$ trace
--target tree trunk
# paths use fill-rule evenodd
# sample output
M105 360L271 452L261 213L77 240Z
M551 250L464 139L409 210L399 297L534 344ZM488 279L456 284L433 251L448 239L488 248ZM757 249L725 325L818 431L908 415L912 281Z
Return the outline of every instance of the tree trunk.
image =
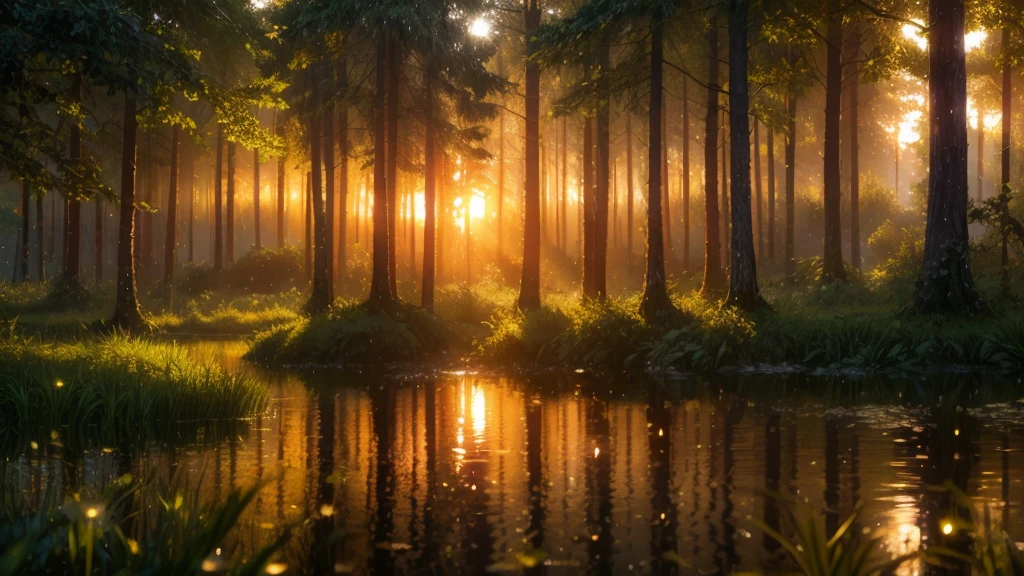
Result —
M234 214L235 202L235 174L236 142L229 141L227 145L227 166L225 230L225 259L228 264L233 263L235 257L234 246L235 236L234 229L235 219Z
M312 199L312 172L307 172L305 179L304 200L304 205L302 214L304 230L305 270L306 281L312 281L313 277L313 248L312 225L312 211L311 207Z
M31 190L30 185L27 180L23 179L20 182L22 199L21 210L22 227L21 230L21 244L19 254L19 263L21 274L21 279L23 283L29 279L30 240L30 208Z
M1001 146L1001 171L1000 194L1008 197L1011 193L1010 182L1011 128L1012 112L1012 70L1009 49L1011 37L1009 27L1004 27L1002 31L1003 60L1002 81L1002 123ZM1010 282L1008 264L1008 249L1007 224L1004 219L1000 226L1002 231L1001 264L1000 284L1003 295L1009 294Z
M63 278L65 282L78 284L79 279L81 255L81 199L76 195L67 197L66 227L65 232L66 243L63 261ZM70 127L70 143L69 160L76 171L81 168L82 146L82 139L81 128L77 122L73 121ZM71 96L72 102L80 104L82 99L82 76L80 72L76 72L72 79Z
M215 191L214 206L214 272L220 272L223 268L223 214L222 210L223 204L223 162L224 132L223 125L218 123L216 139L214 187Z
M763 259L764 255L765 243L763 221L763 203L760 150L759 122L755 119L753 123L753 142L754 182L756 218L757 256L758 260Z
M524 251L522 275L518 305L521 310L537 309L541 306L540 289L540 239L539 140L539 116L540 68L534 60L529 58L533 52L532 40L540 27L541 11L537 0L528 0L524 11L527 60L525 75L525 115L526 119L525 140L525 190L523 207L524 213Z
M424 96L425 100L424 123L425 134L424 155L425 168L424 195L425 212L424 219L424 234L422 284L421 293L421 306L432 313L434 309L435 277L436 194L436 155L434 135L433 116L434 112L433 105L432 80L434 72L433 68L428 68L425 74ZM499 166L499 175L504 171ZM499 258L500 256L500 238L499 240ZM501 195L499 190L499 199Z
M41 282L46 282L45 257L44 234L44 205L42 195L36 195L36 231L38 251L37 258L38 262L39 276L38 280Z
M729 39L729 99L731 144L731 221L732 241L729 294L727 300L729 304L747 310L757 309L761 303L756 274L756 262L752 226L750 167L750 147L747 28L748 14L748 0L730 0Z
M985 112L980 102L977 107L977 150L976 163L977 189L976 196L979 203L984 200L983 188L984 176L985 135L984 122Z
M795 227L794 221L795 215L795 169L797 125L796 121L797 99L795 93L790 92L786 94L787 112L787 121L785 147L786 178L785 199L786 222L784 248L784 273L787 278L792 276L795 272L795 245L794 241ZM789 59L791 66L795 64L797 59L794 46L789 45Z
M499 110L498 158L497 209L497 226L496 230L497 238L497 254L500 265L504 258L504 241L503 218L505 183L505 127L504 108ZM504 64L501 50L497 52L497 69L499 77L505 77ZM433 303L431 300L431 309L432 310Z
M118 237L117 278L115 311L110 323L115 327L124 330L131 330L142 325L143 321L137 295L136 279L134 263L134 249L136 150L137 124L136 115L136 99L131 95L126 93L124 107L120 210Z
M719 188L718 146L719 126L719 47L717 18L712 18L707 33L707 39L710 49L708 64L707 103L705 121L705 147L704 151L705 173L705 243L704 276L700 292L704 295L715 295L724 290L724 277L721 264L720 221L718 192Z
M849 93L850 101L849 105L850 113L850 213L851 263L857 271L861 270L859 199L859 113L859 72L857 63L853 63L853 78Z
M662 226L662 189L661 176L658 161L662 154L662 141L660 133L663 110L663 22L658 16L652 22L651 39L650 76L651 80L649 112L649 183L647 257L645 283L640 308L641 314L647 322L653 322L664 318L673 308L667 292L664 257L664 240Z
M847 279L842 257L841 212L840 131L842 82L842 14L834 13L828 17L826 36L826 76L824 150L824 181L823 186L824 208L824 244L822 266L822 281L826 283ZM837 2L833 1L833 8L838 11Z
M596 241L594 236L596 215L595 210L596 197L594 185L593 136L593 128L594 124L592 118L586 118L584 127L583 140L583 188L580 200L583 208L583 231L582 288L583 296L587 298L596 298L594 269L595 263Z
M731 216L729 190L730 185L729 172L729 152L730 151L728 113L724 108L721 113L721 129L722 135L721 158L721 205L720 212L722 243L724 251L723 265L727 274L731 263Z
M170 168L166 231L164 251L164 286L167 293L167 304L169 311L173 303L173 286L176 257L176 251L178 224L177 220L178 194L180 126L174 125L171 131Z
M105 258L104 251L105 246L104 237L104 232L105 212L102 195L96 194L93 199L95 209L94 216L94 272L95 276L94 281L97 285L101 283L103 279Z
M328 249L322 168L322 158L329 155L321 149L321 130L326 123L320 114L320 90L317 65L311 68L311 100L309 122L311 173L311 205L313 220L313 246L314 256L312 289L310 297L304 307L305 311L311 314L323 312L330 304L330 274L327 247Z
M627 170L626 179L627 180L626 191L627 196L626 203L626 268L627 272L632 271L633 259L634 219L634 188L633 165L633 135L631 125L631 114L627 111L626 126L626 166Z
M662 190L663 209L662 214L665 248L666 257L671 261L674 260L673 254L671 222L671 197L668 156L668 130L667 126L668 120L667 107L664 102L664 95L663 97L661 127L662 152L661 155L661 176L663 191Z
M562 160L561 187L562 192L561 196L560 227L560 247L563 253L567 253L567 207L568 203L567 184L567 175L568 171L567 166L568 149L567 132L567 119L564 115L562 118L562 145L561 156Z
M977 308L979 301L970 268L967 217L967 161L966 72L964 44L965 13L963 0L930 0L929 55L930 72L929 93L930 100L929 187L923 268L915 301L916 309L921 312L965 311Z
M372 275L368 303L378 308L390 309L395 301L391 287L389 260L388 214L388 196L386 176L386 146L385 137L386 133L385 102L387 95L387 86L386 77L388 50L387 34L381 34L378 43L376 58L376 72L373 120L374 140L373 215Z
M260 159L258 149L253 149L253 210L254 232L254 250L262 250L261 237L261 222L260 199Z
M287 156L282 156L277 159L277 213L276 224L277 246L280 249L285 247L286 241L285 228L286 168ZM275 113L275 127L278 137L284 137L284 128L283 123L278 115L280 113Z
M336 72L339 84L339 92L341 96L338 102L337 112L339 136L338 145L339 167L339 205L337 259L337 271L340 287L343 288L347 273L347 227L349 184L349 162L348 119L349 115L347 95L348 91L347 60L343 58L338 61Z
M594 230L595 245L593 253L594 275L594 291L597 298L603 301L607 296L607 266L609 193L610 175L610 112L607 98L603 98L602 104L597 113L596 128L596 202ZM609 46L603 43L598 49L598 63L602 71L608 69L610 64ZM603 95L607 93L607 86L599 85L599 93ZM604 80L599 80L600 84L605 84Z
M682 92L683 96L682 129L682 168L681 181L682 185L683 239L683 251L682 260L683 270L687 272L690 270L690 155L689 146L690 132L688 89L688 79L684 75Z
M774 130L769 129L767 136L767 189L767 251L769 266L769 272L774 272L775 260L775 238L776 234L775 227L776 218L775 213L776 206L774 138Z
M334 132L335 128L334 83L334 66L326 65L325 87L327 89L323 114L323 144L322 153L324 169L325 218L326 252L327 257L328 301L332 301L334 296L335 260L334 242L335 220L336 188L335 175L335 143Z
M397 39L390 39L388 54L387 149L387 171L386 175L388 220L387 229L389 242L388 246L389 278L391 295L393 299L398 299L397 286L397 265L396 256L397 234L397 171L400 80L402 59L402 51Z
M188 264L194 264L195 224L195 211L196 197L195 174L195 163L196 149L194 144L189 144L187 149L188 153L189 196L189 215L188 219L189 223L188 230L189 237L188 244Z

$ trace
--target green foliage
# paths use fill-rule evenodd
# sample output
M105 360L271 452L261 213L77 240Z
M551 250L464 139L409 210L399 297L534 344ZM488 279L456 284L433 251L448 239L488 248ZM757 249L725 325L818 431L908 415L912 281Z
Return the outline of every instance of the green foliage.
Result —
M150 322L155 330L166 334L243 335L250 335L259 330L297 320L304 296L297 290L293 289L280 294L265 296L258 295L244 296L223 300L216 298L209 292L187 302L183 310L178 313L168 312L151 317Z
M398 304L394 311L386 312L353 302L337 301L327 312L257 333L246 358L260 363L272 365L294 365L325 364L350 366L369 365L383 365L425 360L436 357L447 350L455 335L444 322L421 308L406 304Z
M19 454L30 443L40 446L54 443L76 451L94 446L122 446L154 440L169 441L192 434L203 426L224 425L266 410L270 398L264 386L250 379L227 374L215 366L197 364L175 345L113 335L102 339L87 339L72 343L48 342L10 336L0 343L0 454Z
M66 502L57 504L52 483L40 508L30 511L18 495L6 492L0 523L0 573L11 576L48 573L115 575L122 574L181 575L208 572L214 567L220 573L247 575L265 574L270 559L290 538L287 529L271 544L248 557L240 556L227 565L215 551L229 545L229 538L244 511L254 499L259 487L231 491L223 500L202 504L198 490L187 494L178 486L150 486L127 475L113 481L102 494L96 496L76 494ZM133 511L152 493L160 504L147 509L154 517L144 525L141 540L132 539L130 524L135 522Z
M304 284L303 254L296 247L286 247L279 249L264 249L250 251L233 263L226 265L220 273L215 272L212 267L206 264L190 266L180 275L178 290L182 295L199 296L205 292L222 291L251 294L269 294L278 293Z
M916 278L920 274L924 248L924 226L899 227L887 219L868 239L868 245L880 263L867 274L868 283L874 290L890 290L899 294L902 299L908 299Z

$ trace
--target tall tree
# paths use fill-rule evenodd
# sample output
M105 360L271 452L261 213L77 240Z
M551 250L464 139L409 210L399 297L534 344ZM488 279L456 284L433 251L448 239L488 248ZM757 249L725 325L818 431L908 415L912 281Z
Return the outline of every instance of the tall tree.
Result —
M539 115L540 69L538 63L531 58L533 51L533 40L540 26L541 10L537 0L524 0L524 16L526 45L525 96L525 167L524 222L524 251L522 275L518 305L521 310L535 309L541 307L540 290L540 248L541 240L540 217L539 146Z
M750 166L750 144L747 31L749 18L749 0L730 0L729 39L729 100L731 143L731 231L732 237L731 248L730 285L727 303L749 311L761 305L756 273L756 261L752 228Z
M324 123L322 105L320 94L321 90L319 72L323 64L317 63L310 67L310 102L308 106L308 131L310 142L311 176L311 204L313 223L313 278L311 294L304 307L306 312L315 314L324 311L330 304L330 276L328 256L328 239L327 235L322 166L323 157L321 148L322 130Z
M68 193L66 203L66 239L63 263L63 281L66 283L79 284L81 249L81 197L76 194ZM80 123L75 119L70 126L69 158L72 172L79 172L82 168L82 131ZM72 75L71 96L71 101L81 106L83 80L81 71L77 71Z
M236 142L229 139L227 143L227 157L226 162L227 166L225 204L225 253L224 258L228 264L233 263L235 258L234 246L235 236L234 230L235 220L235 188L236 154L237 146Z
M963 312L978 308L979 301L970 266L967 220L967 106L965 48L965 10L963 0L929 0L929 119L930 123L928 199L923 267L914 302L915 308L921 312Z
M395 298L391 290L390 268L389 264L388 201L386 178L386 164L384 160L386 156L386 123L384 102L387 97L388 41L386 31L378 31L378 45L376 51L376 63L373 126L374 163L373 168L373 213L372 268L370 290L368 302L372 306L387 310L394 306Z
M223 164L224 130L223 124L218 121L215 146L214 188L215 192L214 203L214 243L213 247L214 253L213 258L214 270L219 273L223 267Z
M824 154L824 183L823 187L824 207L824 247L822 265L822 280L827 283L847 279L842 256L841 216L840 129L842 85L842 61L843 17L837 0L831 0L829 13L826 17L826 35L825 39L826 61Z
M165 234L164 265L164 276L163 281L166 292L168 310L173 305L173 288L178 232L178 218L179 158L180 128L178 125L173 125L171 131L170 169L167 214L167 222Z
M790 86L785 95L786 105L785 164L785 207L786 217L784 247L784 274L790 278L795 272L795 170L797 126L796 118L797 110L797 93L794 87ZM797 52L795 47L791 42L788 48L790 65L795 66L797 59Z
M137 291L134 260L135 188L137 141L136 98L131 92L125 92L124 113L122 135L120 208L118 236L116 293L114 314L110 324L122 329L129 330L142 326L143 322Z
M705 121L705 171L705 251L703 284L700 293L706 295L713 295L725 290L725 280L721 263L720 223L718 189L718 142L719 128L718 124L719 110L719 53L718 22L716 17L711 17L706 36L709 48L708 61L707 103Z

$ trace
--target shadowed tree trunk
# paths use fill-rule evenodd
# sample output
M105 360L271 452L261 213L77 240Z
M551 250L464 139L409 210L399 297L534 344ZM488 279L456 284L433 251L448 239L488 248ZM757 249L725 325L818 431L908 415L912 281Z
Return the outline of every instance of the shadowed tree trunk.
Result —
M852 71L849 92L850 138L850 212L851 263L855 269L861 270L859 199L859 85L859 63L851 62ZM861 30L855 25L853 46L859 51ZM850 57L855 58L856 51Z
M235 236L234 229L235 219L234 215L235 201L235 186L236 150L237 146L236 142L229 141L227 145L227 165L225 231L225 261L229 264L233 263L235 257L234 246Z
M285 182L286 172L285 172L287 157L283 155L277 159L277 205L276 224L277 248L284 248L286 242L285 231L285 201L286 197ZM275 129L278 136L283 137L284 133L283 121L279 118L279 113L275 113Z
M663 102L661 132L662 148L661 159L661 175L663 190L662 194L663 202L662 220L663 226L666 258L670 261L674 260L672 243L671 222L671 202L669 168L668 159L668 118L667 107L664 103L664 95Z
M785 139L785 176L786 180L785 193L785 202L786 222L784 246L784 273L786 277L791 277L795 272L795 247L794 243L795 225L795 167L797 126L796 122L797 102L796 94L791 91L786 93L787 115L787 123ZM795 65L797 58L795 46L790 45L788 49L790 65Z
M765 246L763 214L763 198L762 189L759 121L756 118L753 123L753 151L754 173L754 185L755 197L754 204L756 208L757 259L763 259Z
M766 159L767 167L767 237L767 251L769 266L769 272L773 273L775 269L775 238L776 232L775 227L776 217L775 213L776 207L774 137L774 130L769 129L767 135L767 155Z
M433 120L433 108L432 77L434 73L433 68L428 68L425 74L424 96L425 100L424 123L425 134L424 155L425 168L424 195L425 210L424 222L423 269L421 296L421 304L424 309L433 312L434 308L435 277L436 207L436 157L435 138Z
M136 328L144 324L138 300L134 263L135 188L137 139L136 100L132 95L126 93L124 107L120 210L118 236L116 302L111 324L115 327L126 330Z
M36 195L36 217L35 215L37 244L38 248L37 259L39 274L39 282L46 282L45 258L44 235L44 207L42 195Z
M583 213L583 229L582 288L583 296L587 298L596 298L594 273L595 247L594 229L595 219L595 208L593 146L593 122L592 118L585 118L583 137L583 168L582 189L580 197Z
M223 125L218 123L216 139L214 187L215 191L214 206L214 272L220 272L223 268L223 214L222 210L223 204L223 164L224 132Z
M929 187L923 268L915 300L916 309L921 312L967 311L976 308L979 302L970 268L967 219L967 160L966 71L964 45L965 13L963 0L930 0L929 55L930 72L929 93L930 100Z
M602 104L597 113L596 130L596 206L594 265L594 291L598 299L604 300L607 295L607 265L609 209L610 159L610 112L607 98L602 98ZM598 49L598 64L603 72L610 66L609 47L605 42ZM598 92L603 95L607 94L606 80L603 75L599 81Z
M497 212L497 253L500 264L504 257L504 242L503 217L505 182L505 129L504 108L500 108L499 113L498 155ZM502 56L502 51L498 50L497 57L497 72L500 77L505 77L504 64Z
M523 265L518 307L523 310L540 308L540 234L539 143L539 98L540 68L534 60L528 58L525 72L525 190L523 207L524 213L524 250ZM537 0L525 0L524 13L528 57L533 53L532 39L536 34L540 25L541 11Z
M567 161L568 155L567 151L568 147L567 134L567 119L564 115L562 118L562 143L561 158L562 162L561 183L561 192L560 230L559 245L563 253L567 253L567 207L568 203L567 184L567 176L568 168Z
M303 219L304 232L305 272L306 281L311 281L313 276L313 252L312 229L312 213L311 209L312 193L312 177L311 172L306 172L303 196L304 196L304 206L301 214Z
M704 275L700 294L711 296L724 290L724 277L721 265L720 223L718 188L718 142L719 128L718 124L719 112L719 50L717 18L712 18L707 33L707 41L710 48L708 60L707 108L705 120L705 244Z
M397 263L396 256L397 234L397 174L399 103L402 51L397 39L391 38L388 47L387 125L387 164L386 181L388 202L387 207L388 219L387 228L389 242L388 246L389 280L392 299L397 299Z
M755 253L752 228L750 166L750 146L747 29L749 0L730 0L729 39L729 99L731 144L731 228L732 240L729 294L727 300L729 304L747 310L755 309L762 303L757 282Z
M1000 194L1010 195L1010 170L1012 103L1012 64L1009 53L1010 37L1010 31L1008 27L1004 27L1002 31L1002 45L1004 50L1002 77L1002 123L1001 146L1001 171ZM1000 250L1000 283L1002 295L1008 295L1010 288L1008 253L1008 227L1004 217L999 227L1002 232L1002 238Z
M633 135L631 125L631 114L627 112L626 125L626 137L627 141L626 146L627 184L626 189L627 197L626 201L627 207L626 240L626 271L632 270L633 256L634 224L634 197L633 164Z
M260 199L260 159L258 149L253 149L253 209L254 231L254 249L259 251L262 247L261 240L261 222Z
M320 90L317 64L311 68L311 97L309 124L311 171L311 205L313 221L313 248L314 254L312 291L309 299L303 308L309 313L318 313L326 309L330 303L330 275L328 259L328 245L322 172L322 156L320 130L324 124L320 108Z
M842 242L840 209L841 193L840 152L840 127L842 84L842 15L838 13L838 2L832 1L833 14L828 17L826 36L826 60L827 64L826 77L824 147L824 179L823 186L824 208L824 244L822 266L822 281L826 283L847 279L842 258Z
M171 133L170 168L166 230L164 252L164 285L166 292L168 310L173 305L173 286L176 255L177 233L178 229L177 214L178 206L180 129L179 125L173 125Z
M378 43L376 58L376 70L373 125L374 140L373 187L373 208L372 273L368 303L375 307L389 309L395 304L391 288L389 261L388 212L388 201L385 158L386 152L386 123L384 102L387 97L386 72L387 68L388 42L387 33L381 33Z
M81 200L76 194L68 197L66 205L66 242L63 263L63 278L65 282L77 284L79 280L81 253ZM81 168L82 146L82 139L81 128L78 123L73 121L70 127L70 143L69 160L76 171ZM73 102L81 104L82 96L82 77L80 72L76 72L72 78L71 97Z
M102 282L104 271L104 245L105 247L104 236L105 210L102 194L95 194L93 200L95 209L94 214L94 281L97 285Z
M649 168L647 256L647 262L644 289L639 311L646 321L651 322L662 318L672 310L673 306L668 296L665 276L664 241L662 226L662 186L658 161L662 153L662 141L660 133L663 110L663 43L664 25L660 15L654 17L651 27L650 97L649 110Z
M21 234L21 243L19 257L19 264L21 272L21 279L23 282L29 280L30 236L30 209L31 189L27 180L22 179L20 183L22 199L21 210L22 225Z
M682 189L683 252L682 259L683 270L688 272L690 268L690 178L689 123L688 77L684 76L682 94L683 103L682 122L682 175L681 179Z
M334 292L333 288L335 273L334 263L335 197L336 192L335 181L335 143L334 132L335 128L334 83L334 66L326 64L324 84L326 90L325 103L323 113L323 150L325 208L326 216L325 225L328 284L328 300L333 300Z
M337 259L337 274L342 288L347 277L347 229L349 174L348 168L349 154L348 129L349 115L347 94L348 90L347 60L343 58L338 61L336 72L339 84L339 92L341 96L338 102L337 111L339 137L338 144L339 168L339 205Z

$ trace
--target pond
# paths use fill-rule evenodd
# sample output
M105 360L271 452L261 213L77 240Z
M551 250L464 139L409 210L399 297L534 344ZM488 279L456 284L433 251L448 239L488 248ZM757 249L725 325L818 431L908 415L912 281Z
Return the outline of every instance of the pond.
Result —
M273 396L272 410L236 435L189 446L160 446L136 455L97 451L67 462L55 457L28 456L2 465L30 497L39 498L52 478L64 489L98 490L124 472L167 479L175 475L206 499L219 499L233 488L262 483L227 554L250 551L272 540L284 526L298 527L284 558L291 573L480 573L512 565L530 550L544 550L546 574L661 572L679 560L705 574L778 567L782 552L759 526L790 530L789 511L806 506L834 529L863 502L856 528L877 538L888 553L896 555L917 549L922 542L941 542L950 511L944 493L930 488L951 480L971 497L976 513L986 509L1017 540L1024 539L1024 521L1019 504L1024 478L1024 406L1015 399L1013 386L989 386L983 379L945 378L904 382L738 376L713 383L697 380L585 383L582 375L546 375L527 378L461 373L408 379L399 385L370 376L345 376L324 372L302 377L263 372L239 360L245 344L238 342L187 343L196 355L264 379ZM915 574L920 563L908 563L900 571Z

